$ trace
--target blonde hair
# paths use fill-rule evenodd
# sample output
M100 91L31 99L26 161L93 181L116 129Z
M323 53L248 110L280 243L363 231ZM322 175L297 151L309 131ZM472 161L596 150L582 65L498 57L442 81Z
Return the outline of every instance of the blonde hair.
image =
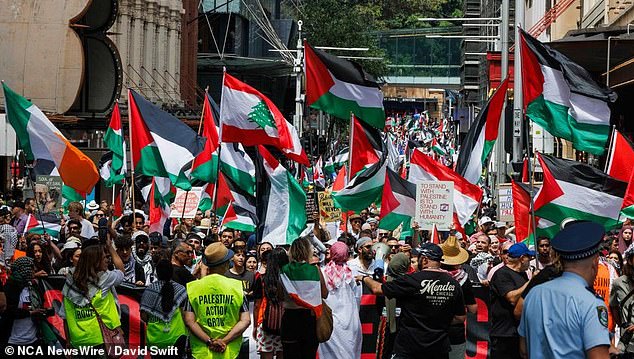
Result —
M289 250L289 257L290 261L295 262L308 262L313 254L313 250L312 245L309 239L305 237L300 237L293 242Z

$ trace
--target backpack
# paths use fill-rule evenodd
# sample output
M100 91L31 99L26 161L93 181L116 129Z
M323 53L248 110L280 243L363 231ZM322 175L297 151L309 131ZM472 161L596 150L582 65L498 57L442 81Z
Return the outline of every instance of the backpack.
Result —
M284 311L283 303L279 303L275 304L267 300L267 304L265 310L262 323L262 328L266 333L276 335L281 335L281 324Z

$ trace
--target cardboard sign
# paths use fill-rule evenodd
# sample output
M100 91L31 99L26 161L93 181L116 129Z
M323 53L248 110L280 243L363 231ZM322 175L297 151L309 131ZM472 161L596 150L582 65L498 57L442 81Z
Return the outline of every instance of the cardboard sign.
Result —
M453 205L454 183L450 181L424 181L417 183L416 196L416 204L415 221L419 223L421 229L431 230L434 223L439 230L450 230L453 223Z
M177 189L176 195L173 204L170 206L171 210L170 214L170 218L193 218L195 217L202 194L202 187L192 187L191 191L186 191L181 189Z
M514 220L513 206L512 189L511 184L500 184L499 186L497 199L498 201L498 208L497 206L499 220L503 222L513 222Z
M339 208L335 207L331 192L327 191L318 192L319 207L320 217L324 222L329 223L336 222L341 220L341 211Z
M307 219L307 223L313 223L315 215L319 214L319 206L315 192L309 190L306 194L306 207L305 205Z
M62 204L62 190L63 182L60 176L37 175L34 193L36 204L36 210L43 212L41 213L59 212Z

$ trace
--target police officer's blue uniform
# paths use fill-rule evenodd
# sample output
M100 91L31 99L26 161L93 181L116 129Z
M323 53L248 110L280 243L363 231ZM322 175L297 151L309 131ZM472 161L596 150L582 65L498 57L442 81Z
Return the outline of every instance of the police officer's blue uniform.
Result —
M552 359L585 359L587 350L599 346L610 346L609 332L607 328L608 320L608 311L602 299L596 295L585 279L576 273L564 272L561 277L537 286L530 291L525 300L518 332L526 341L529 358ZM552 242L553 247L564 261L573 261L590 257L598 253L598 245L603 237L604 231L602 226L589 222L571 224L556 235Z

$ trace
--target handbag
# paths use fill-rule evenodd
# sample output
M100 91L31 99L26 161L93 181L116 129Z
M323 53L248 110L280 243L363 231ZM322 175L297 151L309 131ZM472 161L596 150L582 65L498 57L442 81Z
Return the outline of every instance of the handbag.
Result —
M108 328L103 321L101 316L93 305L89 299L89 303L96 315L102 335L105 349L107 357L111 359L118 359L122 357L123 350L126 346L124 334L120 326L114 329ZM118 354L114 347L120 347L119 354Z
M262 325L262 329L266 332L270 334L279 335L281 334L281 323L284 312L284 306L280 303L275 304L271 302L267 302L264 314Z
M329 340L332 334L333 330L333 317L331 309L322 298L322 314L316 320L316 336L319 343L325 342Z

